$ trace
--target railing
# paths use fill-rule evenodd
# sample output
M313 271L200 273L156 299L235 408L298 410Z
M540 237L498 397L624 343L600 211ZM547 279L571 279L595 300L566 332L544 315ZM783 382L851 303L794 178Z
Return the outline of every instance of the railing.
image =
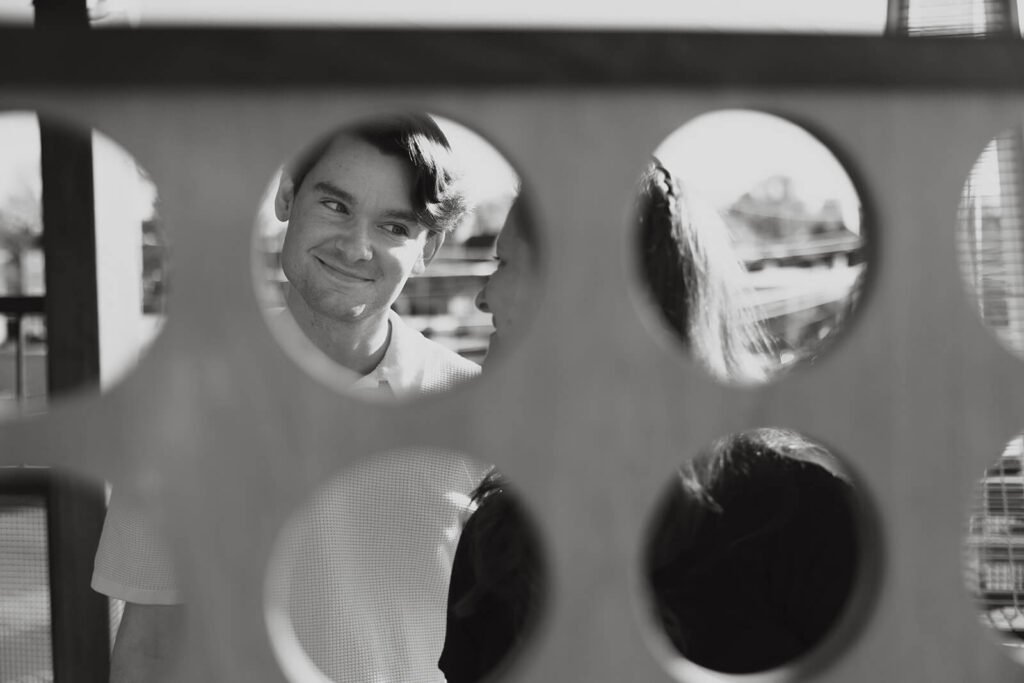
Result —
M15 347L15 397L20 401L27 399L26 378L25 342L24 333L23 318L28 315L45 315L45 296L2 296L0 300L0 314L7 319L9 332L14 332L8 337L13 339Z

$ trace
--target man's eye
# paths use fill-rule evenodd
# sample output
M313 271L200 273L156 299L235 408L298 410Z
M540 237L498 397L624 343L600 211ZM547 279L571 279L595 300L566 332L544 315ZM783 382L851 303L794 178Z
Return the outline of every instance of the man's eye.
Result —
M393 224L383 224L381 227L386 231L396 236L405 237L409 236L410 232L407 226L400 224Z
M333 200L324 200L320 203L331 211L338 213L346 214L349 213L347 205L339 201Z

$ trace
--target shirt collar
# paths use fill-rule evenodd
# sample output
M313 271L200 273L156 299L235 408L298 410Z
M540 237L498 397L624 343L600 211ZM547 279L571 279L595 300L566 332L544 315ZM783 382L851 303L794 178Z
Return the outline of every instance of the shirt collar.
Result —
M352 383L352 388L358 390L388 390L398 397L403 397L421 391L425 372L422 354L416 347L415 332L392 310L388 310L388 320L390 329L388 346L381 361L371 372Z

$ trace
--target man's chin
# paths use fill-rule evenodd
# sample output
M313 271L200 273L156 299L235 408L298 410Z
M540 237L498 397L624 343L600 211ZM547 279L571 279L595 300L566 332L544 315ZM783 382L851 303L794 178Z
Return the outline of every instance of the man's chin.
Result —
M351 323L358 322L367 318L370 314L369 308L367 304L339 304L335 302L326 301L317 307L318 313L324 318L339 323Z
M352 306L335 309L329 313L330 317L340 322L358 322L370 316L367 305L359 305L357 306Z

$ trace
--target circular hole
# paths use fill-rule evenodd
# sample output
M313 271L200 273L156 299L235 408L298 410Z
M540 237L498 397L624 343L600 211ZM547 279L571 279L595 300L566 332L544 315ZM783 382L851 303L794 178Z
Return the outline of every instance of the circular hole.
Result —
M855 490L837 460L825 448L793 432L779 429L756 429L720 439L676 471L656 507L644 546L643 575L650 616L654 623L652 644L668 670L681 679L715 673L746 674L779 670L807 657L830 635L845 612L863 564Z
M166 284L165 243L154 183L127 152L102 134L57 123L31 112L0 112L0 147L5 151L0 166L0 415L26 415L42 412L51 398L82 389L107 389L134 365L162 327Z
M293 681L477 681L506 668L532 631L542 603L545 575L538 535L516 496L496 472L480 462L454 454L425 449L409 449L375 456L333 478L290 518L275 543L266 579L265 612L273 649L287 677Z
M964 563L965 581L969 591L976 601L980 622L991 630L1015 660L1024 663L1024 469L1024 435L1018 435L1009 442L1000 458L986 471L975 487L964 548Z
M312 375L338 389L365 398L403 398L449 389L475 376L488 349L493 323L502 339L519 335L518 291L528 289L521 282L532 263L512 269L505 251L519 259L520 242L533 243L532 222L519 192L519 177L502 155L481 136L454 121L424 113L377 116L330 131L279 170L265 194L256 223L255 273L258 295L271 328L289 355ZM480 295L495 267L496 241L501 271ZM510 230L503 240L496 239L508 219Z
M807 131L783 119L755 111L734 110L705 113L679 128L659 145L641 179L638 208L641 276L664 322L701 366L721 381L743 384L763 383L799 361L812 361L846 320L856 302L865 269L861 203L850 178L832 153Z
M1021 184L1024 180L1021 170L1024 128L1016 126L1004 131L989 142L974 164L964 184L958 211L958 248L961 271L982 319L1000 342L1019 356L1024 356L1024 299L1020 296L1024 288L1024 267L1018 255L1024 250L1024 216L1021 212Z

